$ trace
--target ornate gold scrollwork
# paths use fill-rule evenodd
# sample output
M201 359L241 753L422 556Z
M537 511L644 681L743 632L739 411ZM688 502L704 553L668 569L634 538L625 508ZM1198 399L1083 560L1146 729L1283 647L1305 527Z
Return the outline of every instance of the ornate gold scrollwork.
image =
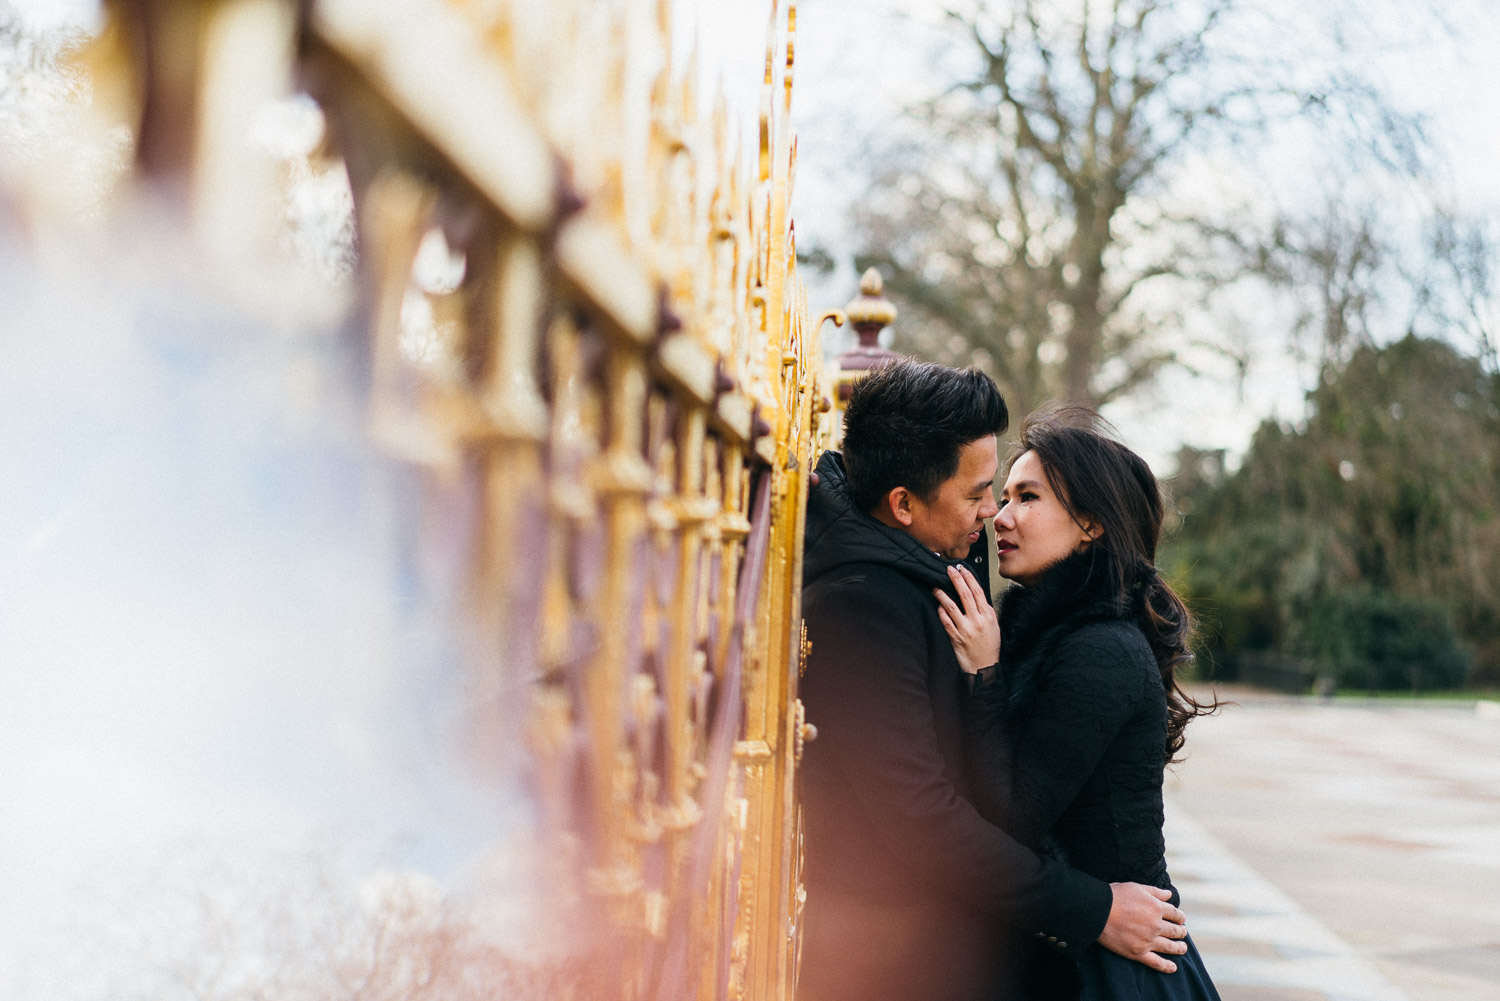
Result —
M310 0L279 41L329 120L330 156L342 156L354 191L372 436L446 501L447 528L473 540L465 614L477 699L490 708L527 692L525 736L548 840L570 876L560 895L591 898L608 921L578 947L604 953L623 1000L728 995L766 1000L790 998L795 980L795 912L801 902L793 776L803 745L815 734L795 696L808 651L800 615L800 556L808 474L825 429L819 326L808 318L789 210L797 150L790 117L796 11L792 0L764 0L769 23L755 148L741 161L723 100L703 114L696 70L677 65L669 0L547 0L543 9L525 0ZM209 146L166 139L225 135L223 75L196 67L183 84L214 93L167 95L161 46L111 61L113 92L143 94L138 164L147 175L183 170L194 149L216 171L225 161ZM413 274L418 248L437 232L466 263L453 288L425 289ZM197 5L110 3L108 39L144 39L141 10L185 18ZM211 49L184 20L194 61ZM234 4L213 3L209 25Z

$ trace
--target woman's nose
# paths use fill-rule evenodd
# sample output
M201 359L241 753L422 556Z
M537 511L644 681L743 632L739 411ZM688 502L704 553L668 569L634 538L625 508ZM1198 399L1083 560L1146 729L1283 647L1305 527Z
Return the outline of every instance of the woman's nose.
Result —
M1013 527L1013 523L1007 514L1007 507L1002 505L999 509L994 519L993 524L997 532Z

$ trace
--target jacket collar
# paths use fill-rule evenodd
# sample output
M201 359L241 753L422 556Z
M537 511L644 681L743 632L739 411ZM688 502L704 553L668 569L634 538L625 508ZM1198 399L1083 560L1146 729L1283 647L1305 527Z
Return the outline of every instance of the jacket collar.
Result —
M1117 562L1105 549L1096 546L1069 556L1049 567L1033 587L1014 584L1002 595L1000 615L1004 649L1022 656L1047 632L1061 625L1076 626L1088 621L1131 618L1142 600L1142 587L1149 577L1145 566L1126 568L1124 594L1119 593L1120 575Z
M825 450L815 467L820 481L809 488L807 508L803 576L806 585L848 563L867 563L891 567L922 587L953 591L946 569L961 562L977 577L988 596L988 531L984 531L963 561L949 560L926 548L910 534L885 524L857 508L849 495L847 477L840 452Z

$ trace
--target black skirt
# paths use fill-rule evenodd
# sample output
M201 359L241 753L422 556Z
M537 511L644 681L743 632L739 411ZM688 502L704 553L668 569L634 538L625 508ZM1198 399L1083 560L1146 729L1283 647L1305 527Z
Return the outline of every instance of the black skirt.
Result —
M1100 947L1091 948L1078 964L1080 983L1079 1001L1220 1001L1220 997L1206 970L1201 956L1189 936L1186 955L1168 957L1177 965L1176 973L1162 973Z
M1174 973L1162 973L1096 945L1075 961L1046 948L1038 948L1033 956L1021 996L1033 1001L1222 1001L1190 936L1186 955L1168 957L1178 966Z

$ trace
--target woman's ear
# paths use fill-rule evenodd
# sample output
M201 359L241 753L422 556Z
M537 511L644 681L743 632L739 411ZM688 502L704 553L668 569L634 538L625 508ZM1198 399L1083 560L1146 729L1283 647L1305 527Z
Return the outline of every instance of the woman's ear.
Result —
M1090 542L1097 541L1104 533L1103 527L1088 516L1084 516L1079 521L1079 525L1085 535Z

